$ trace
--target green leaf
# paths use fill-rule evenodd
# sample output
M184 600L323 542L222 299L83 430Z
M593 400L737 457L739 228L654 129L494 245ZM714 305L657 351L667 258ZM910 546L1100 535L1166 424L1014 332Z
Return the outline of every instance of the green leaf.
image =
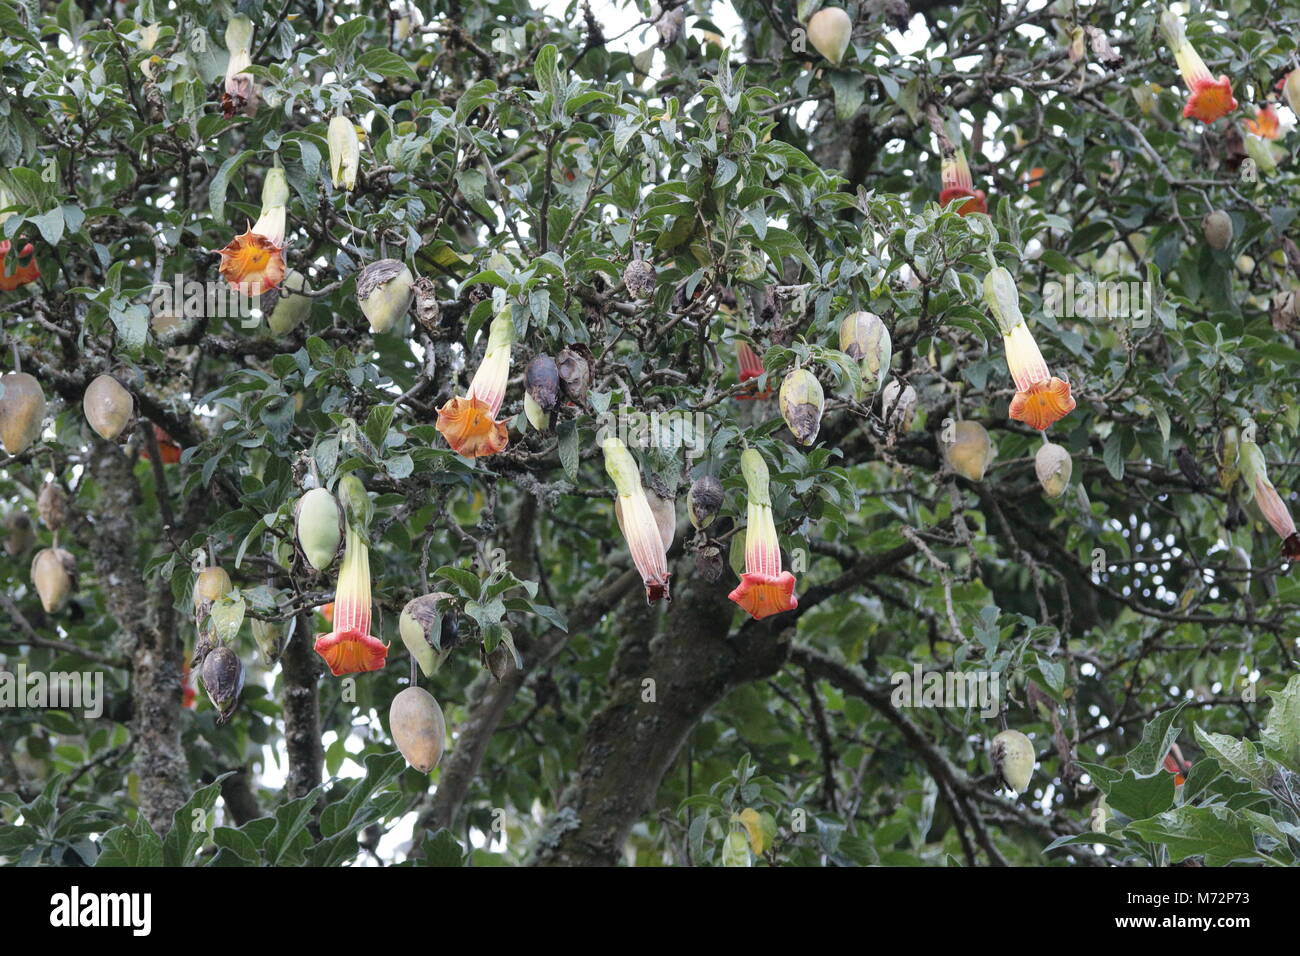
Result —
M1267 754L1296 773L1300 773L1300 674L1291 677L1284 689L1279 692L1270 692L1273 703L1261 735L1261 742Z
M232 774L226 772L210 784L197 791L186 804L175 812L172 827L162 842L162 850L165 867L193 866L195 855L208 837L210 816L221 790L221 781Z
M140 814L133 824L114 827L104 834L101 841L101 851L95 863L95 867L159 867L165 865L163 843Z
M219 223L223 223L225 216L224 208L229 178L236 171L250 158L255 154L253 150L245 150L226 159L218 169L209 186L209 201L212 218Z
M566 475L571 482L577 482L579 464L578 433L576 423L570 420L566 420L557 427L558 449L560 459Z
M358 67L370 73L385 77L396 77L414 82L418 82L419 77L403 57L383 47L374 47L362 54L355 62Z
M1184 806L1149 819L1134 822L1126 829L1136 833L1143 839L1167 846L1171 863L1178 863L1192 856L1203 856L1207 866L1223 866L1233 862L1258 858L1251 826L1241 815L1225 807L1196 807Z
M1110 786L1105 797L1112 808L1135 820L1154 816L1172 808L1174 803L1176 788L1173 774L1164 772L1142 778L1130 770Z
M462 847L446 828L441 828L425 839L420 846L419 855L424 866L437 867L459 867L464 865L465 854Z
M1182 701L1177 706L1162 713L1146 725L1140 742L1127 755L1127 767L1132 770L1139 776L1149 776L1162 771L1164 758L1177 738L1181 728L1174 726L1173 722L1184 708L1186 701Z
M1237 778L1244 780L1259 789L1265 789L1272 771L1271 766L1258 752L1251 741L1213 732L1202 731L1199 726L1194 726L1193 731L1196 739L1206 752L1227 772Z

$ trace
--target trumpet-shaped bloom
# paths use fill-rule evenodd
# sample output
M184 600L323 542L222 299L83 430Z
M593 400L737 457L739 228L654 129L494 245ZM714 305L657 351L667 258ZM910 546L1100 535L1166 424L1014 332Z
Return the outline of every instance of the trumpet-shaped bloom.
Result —
M1161 26L1172 51L1189 94L1184 110L1184 117L1198 119L1205 123L1212 123L1237 108L1238 104L1233 95L1229 78L1224 74L1215 79L1197 52L1187 39L1181 17L1166 8L1161 18Z
M1280 119L1274 107L1271 103L1260 108L1255 118L1247 120L1245 124L1247 131L1251 134L1264 139L1275 140L1280 137Z
M606 470L616 486L621 527L635 565L646 587L647 603L653 603L661 599L671 600L665 542L642 485L638 466L622 441L615 437L608 437L602 443Z
M40 275L39 268L34 256L34 248L31 242L22 247L18 254L17 259L32 257L25 264L20 261L16 263L11 274L7 258L12 248L10 240L0 240L0 290L11 291L38 279Z
M1269 479L1263 454L1254 441L1241 441L1239 448L1239 461L1242 472L1247 478L1260 511L1268 523L1283 541L1282 550L1285 556L1292 559L1300 558L1300 535L1290 511Z
M388 645L370 634L372 601L368 546L359 531L349 522L346 534L345 552L337 584L330 633L318 635L314 645L315 651L325 660L334 676L378 670L384 668Z
M360 144L355 125L348 117L336 115L331 120L328 128L327 137L332 185L351 191L355 186L359 168Z
M1068 383L1052 375L1020 310L1018 290L1009 271L1000 266L994 266L984 280L984 296L1003 333L1008 366L1018 390L1010 405L1009 416L1041 431L1068 415L1076 406Z
M286 271L283 255L286 226L286 208L289 192L283 168L275 167L268 171L262 190L263 205L258 221L219 252L221 257L220 274L234 287L244 294L254 296L278 286L284 278Z
M988 213L985 191L973 189L973 181L964 149L957 148L952 155L943 157L941 168L942 187L939 198L940 205L945 207L951 202L966 196L968 200L956 210L963 216L975 213Z
M796 579L791 573L782 569L781 555L770 502L767 466L757 449L748 449L742 454L741 463L747 486L747 524L745 542L745 573L741 575L740 583L729 595L729 599L738 604L756 620L797 608L798 602L794 594Z
M500 312L491 324L486 353L464 397L453 397L438 412L436 427L454 451L468 458L488 456L503 451L509 442L507 422L495 420L504 398L511 362L511 349L514 339L514 326L509 307Z

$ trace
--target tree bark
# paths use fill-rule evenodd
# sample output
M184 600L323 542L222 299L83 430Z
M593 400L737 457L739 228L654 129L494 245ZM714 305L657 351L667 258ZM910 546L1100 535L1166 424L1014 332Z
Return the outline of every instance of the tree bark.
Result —
M282 672L284 729L289 768L284 789L291 800L304 796L320 784L323 772L323 746L321 736L318 699L319 665L312 647L311 614L305 613L298 616L293 636L286 644L281 658Z

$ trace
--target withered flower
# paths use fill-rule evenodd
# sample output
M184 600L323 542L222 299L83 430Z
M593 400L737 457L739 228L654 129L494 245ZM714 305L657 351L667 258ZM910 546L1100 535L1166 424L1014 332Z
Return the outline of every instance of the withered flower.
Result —
M617 506L620 516L620 524L635 565L644 582L648 604L662 599L671 601L665 544L660 528L641 482L640 472L636 462L621 440L609 436L602 444L606 469L617 488Z

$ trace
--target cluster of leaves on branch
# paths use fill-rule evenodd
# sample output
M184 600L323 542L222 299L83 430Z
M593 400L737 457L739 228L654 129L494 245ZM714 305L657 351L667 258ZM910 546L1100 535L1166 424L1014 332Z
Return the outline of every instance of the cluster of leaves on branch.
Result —
M0 708L0 858L24 862L338 864L366 861L694 864L1293 864L1300 852L1300 686L1292 488L1296 483L1300 176L1283 116L1300 93L1296 4L1237 0L1174 21L1152 2L857 0L838 6L754 1L534 7L514 0L396 0L390 11L367 3L0 1L0 464L2 658L7 670L103 672L104 715ZM901 705L892 675L999 678L1005 712ZM640 445L615 430L632 415L690 422L691 449ZM186 283L255 296L248 315L187 309ZM1091 293L1110 282L1142 287L1138 312Z

